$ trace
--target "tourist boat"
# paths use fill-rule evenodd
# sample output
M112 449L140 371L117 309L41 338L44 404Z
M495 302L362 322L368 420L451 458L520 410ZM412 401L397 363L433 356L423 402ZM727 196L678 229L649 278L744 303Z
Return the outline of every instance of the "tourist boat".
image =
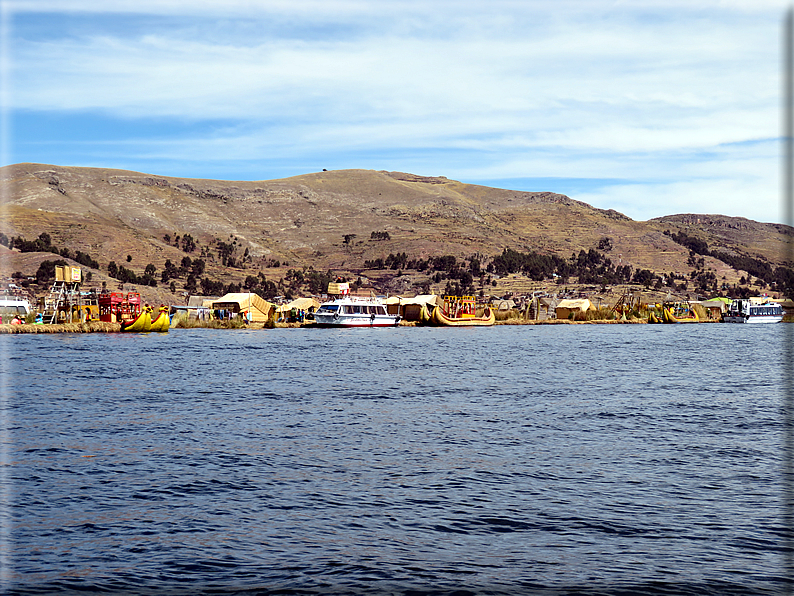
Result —
M151 311L150 307L145 307L137 317L131 320L121 320L121 332L147 332L151 331Z
M731 302L727 310L723 315L723 322L732 323L778 323L783 320L784 314L782 306L765 298L749 299L738 299Z
M700 318L692 306L684 302L664 303L662 310L662 321L665 323L696 323L700 322Z
M17 296L2 295L4 296L0 296L0 315L5 316L19 315L23 317L27 316L32 310L30 303L27 299Z
M495 315L493 311L490 307L486 307L482 316L476 316L476 302L473 296L445 296L443 299L443 304L434 308L430 317L432 324L438 326L490 326L495 324Z
M401 319L400 314L389 314L381 300L374 298L362 298L345 296L321 304L314 314L315 321L318 326L329 327L385 327L397 325Z
M168 332L170 325L169 308L165 306L161 306L156 318L151 321L150 331L155 332Z

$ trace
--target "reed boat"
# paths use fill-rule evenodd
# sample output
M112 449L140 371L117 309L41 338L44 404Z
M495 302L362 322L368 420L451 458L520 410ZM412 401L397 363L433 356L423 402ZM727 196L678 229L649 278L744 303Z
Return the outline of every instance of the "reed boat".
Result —
M168 332L170 327L169 307L161 306L155 319L151 323L150 331L155 332Z
M426 304L423 304L420 309L419 320L419 325L431 325L432 323L431 313Z
M131 320L121 322L121 332L147 332L151 331L151 319L150 308L147 307L143 309L137 317Z
M673 303L667 303L663 305L662 314L662 321L665 323L699 323L700 319L693 307L686 303L677 302Z
M486 307L482 316L476 316L476 303L473 296L445 296L443 299L443 305L435 307L430 315L431 324L438 326L490 326L495 324L495 314L490 307Z

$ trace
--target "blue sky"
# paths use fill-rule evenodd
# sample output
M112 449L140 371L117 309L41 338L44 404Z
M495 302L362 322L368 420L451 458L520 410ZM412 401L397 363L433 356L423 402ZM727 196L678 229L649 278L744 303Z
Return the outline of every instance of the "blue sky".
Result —
M193 0L187 2L168 0L6 0L2 2L3 165L21 162L120 168L161 175L238 180L274 179L323 170L356 168L403 171L519 190L559 192L601 208L612 208L638 220L676 213L716 213L772 222L782 221L780 194L781 32L786 2L767 0L635 1L579 0L433 0Z

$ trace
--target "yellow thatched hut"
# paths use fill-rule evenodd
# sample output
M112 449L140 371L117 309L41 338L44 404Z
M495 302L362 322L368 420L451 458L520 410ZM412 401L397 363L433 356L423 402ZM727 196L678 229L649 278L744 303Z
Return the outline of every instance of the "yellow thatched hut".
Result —
M589 310L595 310L595 308L592 304L589 299L583 298L585 299L563 299L557 304L555 310L557 319L568 319L571 313L585 312Z
M699 303L705 310L709 319L720 319L723 313L727 311L728 306L731 300L727 298L718 298L702 301Z
M216 311L225 311L234 315L245 314L248 322L265 322L269 319L276 306L268 302L263 299L255 293L230 293L216 300L211 303L211 308Z
M420 295L410 298L395 296L383 300L389 314L398 314L406 321L419 321L422 306L426 306L429 312L432 311L433 307L441 304L441 300L439 296L433 294L429 295Z
M276 308L277 318L280 319L286 319L291 316L292 316L293 310L296 318L303 320L303 318L307 313L316 311L320 305L320 301L310 297L308 298L298 298L288 303L280 305Z

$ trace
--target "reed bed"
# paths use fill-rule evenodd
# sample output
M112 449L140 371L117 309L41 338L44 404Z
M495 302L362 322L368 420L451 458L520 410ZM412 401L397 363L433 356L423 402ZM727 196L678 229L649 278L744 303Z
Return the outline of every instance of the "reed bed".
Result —
M631 318L626 320L618 319L604 319L582 320L561 319L529 320L518 318L513 318L500 321L496 321L496 325L563 325L618 324L647 324L647 320L643 319Z
M196 318L183 315L176 315L170 327L174 328L193 329L198 328L221 329L234 329L263 327L261 323L257 324L253 323L249 325L244 323L241 318L236 318L229 320L220 320L216 319L200 320Z
M638 324L647 323L647 312L641 312L636 310L626 314L625 320L608 308L600 308L571 314L570 318L564 319L551 319L539 320L527 319L524 311L513 310L505 311L495 311L496 324L520 325L574 324L590 323L595 324Z

